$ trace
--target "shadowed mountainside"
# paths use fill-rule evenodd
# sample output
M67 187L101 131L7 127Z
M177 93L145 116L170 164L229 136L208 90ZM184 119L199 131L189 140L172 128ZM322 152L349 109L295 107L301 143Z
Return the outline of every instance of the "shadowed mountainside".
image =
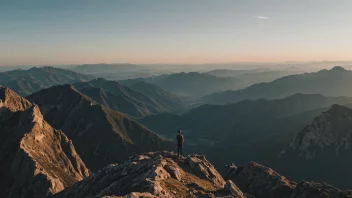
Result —
M257 99L261 98L270 99L282 98L296 93L311 94L322 94L328 96L352 96L352 92L349 85L352 83L352 71L346 70L342 67L337 66L329 70L322 70L318 72L293 75L288 76L266 83L259 83L241 90L220 92L207 96L203 98L205 103L216 104L221 104L232 103L247 99Z
M101 78L87 82L75 83L74 86L78 89L83 92L96 101L108 107L128 114L134 117L142 117L148 115L162 112L166 112L175 111L183 108L181 101L177 97L170 94L155 86L147 84L138 84L134 86L135 89L130 88L122 85L117 82L113 81L109 81ZM97 88L101 89L98 92Z
M289 147L282 152L279 162L280 170L287 175L295 179L299 179L303 178L312 179L319 181L324 181L345 188L351 188L352 184L349 179L352 175L351 167L352 163L351 155L352 151L351 143L352 133L352 110L346 107L339 105L333 105L332 107L313 119L311 123L307 125L295 135ZM296 167L291 169L285 167Z
M38 92L29 96L28 99L38 105L42 112L46 121L54 127L62 130L72 141L78 153L89 168L94 171L107 165L116 162L126 159L134 153L163 149L169 147L170 142L166 141L147 128L132 119L121 113L107 108L98 104L90 98L84 95L70 85L64 85L60 86L55 86Z

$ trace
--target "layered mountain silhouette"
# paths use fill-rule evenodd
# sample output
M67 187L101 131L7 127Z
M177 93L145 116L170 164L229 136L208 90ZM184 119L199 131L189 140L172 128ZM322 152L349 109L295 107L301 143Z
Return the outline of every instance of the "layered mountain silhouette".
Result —
M142 117L147 115L154 114L162 112L170 112L178 110L183 109L183 105L181 101L175 96L153 85L146 83L141 82L136 84L132 84L132 88L124 86L119 83L115 81L110 81L100 78L86 82L75 83L74 86L82 92L91 98L109 108L123 112L128 114L134 117Z
M237 167L234 165L227 167L223 177L203 155L191 155L179 160L175 154L167 152L155 152L134 156L120 165L113 164L101 170L97 174L82 181L55 195L54 198L69 197L130 197L134 198L141 197L167 197L174 198L183 197L187 198L206 197L250 198L256 197L265 198L281 197L286 198L338 197L345 198L352 196L352 191L344 191L323 183L308 182L304 181L297 183L290 181L273 170L253 162L246 166L241 166Z
M126 159L133 154L140 152L151 151L168 148L169 142L161 138L147 128L125 115L96 103L95 101L79 92L76 88L71 85L64 85L60 86L55 86L38 92L29 96L28 99L38 105L42 112L46 121L54 127L63 131L73 142L78 153L89 168L94 171L111 163L120 161Z
M142 82L137 82L127 87L129 87L142 93L146 95L154 100L159 104L165 108L168 109L175 111L176 110L182 110L184 107L184 101L182 101L179 97L164 90L157 86L147 82L141 81Z
M87 81L93 79L93 77L86 75L77 73L70 70L62 69L48 66L43 67L34 67L30 69L26 70L19 69L17 70L8 71L0 73L0 84L10 88L22 96L26 96L31 94L44 88L47 88L51 86L63 84L71 84L76 82Z
M180 96L187 97L199 97L207 95L212 93L226 90L233 89L243 88L238 80L234 78L228 77L218 77L204 73L192 72L187 73L181 72L182 73L168 74L160 75L155 77L143 78L139 78L120 81L123 84L127 85L131 85L142 81L150 83L155 85L167 91Z
M73 68L73 71L84 74L90 75L111 80L122 80L126 79L135 78L149 77L155 74L154 73L153 71L147 68L140 65L131 64L125 63L120 63L118 64L89 64L79 65Z
M56 193L90 175L90 171L86 167L77 153L72 143L62 131L54 129L44 120L39 108L7 88L2 87L0 90L0 178L0 197L45 197Z
M277 119L304 112L310 111L322 107L328 107L334 104L348 104L352 102L352 98L348 97L328 97L317 94L296 94L282 99L270 100L261 99L257 100L247 100L232 104L224 105L206 105L196 108L181 116L166 113L157 115L148 116L139 120L144 124L160 134L173 134L176 129L169 126L177 126L186 130L187 134L191 136L206 137L214 139L214 137L219 137L224 135L244 132L244 127L250 128L255 126L249 124L254 122L258 126L263 123L267 124Z
M257 99L261 98L270 99L282 98L296 93L311 94L322 94L328 96L352 96L352 92L349 85L352 83L352 71L346 70L342 67L337 66L329 70L322 70L318 72L293 75L288 76L266 83L259 83L244 89L233 91L226 91L212 94L203 98L205 103L220 104L232 103L247 99Z
M314 118L312 122L308 124L300 131L296 135L288 148L282 152L279 161L283 172L289 175L293 178L298 179L302 178L313 179L326 182L346 188L350 188L352 184L349 179L352 175L350 168L352 164L351 153L352 155L352 110L343 106L334 104L329 110ZM288 163L290 167L296 167L293 169L286 169L284 168Z
M243 88L239 85L239 81L237 79L226 77L228 78L222 78L206 74L203 74L195 72L186 73L182 72L183 73L178 73L174 74L158 76L147 81L156 85L170 92L182 95L196 96L197 97L225 90Z
M268 69L262 68L264 69L244 70L237 70L221 69L213 70L205 73L207 74L219 77L231 77L235 78L239 81L241 82L242 88L258 83L266 82L270 82L279 78L290 75L296 74L302 72L286 69L288 70L276 70Z

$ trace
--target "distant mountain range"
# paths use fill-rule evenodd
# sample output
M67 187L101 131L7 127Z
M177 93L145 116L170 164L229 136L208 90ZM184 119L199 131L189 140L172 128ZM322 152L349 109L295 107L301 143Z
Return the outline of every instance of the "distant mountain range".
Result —
M72 141L78 153L89 169L94 171L111 163L120 161L126 159L132 154L141 152L150 151L168 148L170 143L157 135L147 128L125 115L96 103L95 101L79 92L76 88L71 85L60 85L39 91L27 97L29 101L31 101L38 105L44 116L44 119L52 126L63 131Z
M88 64L80 65L73 67L73 71L84 74L91 75L95 76L96 77L104 78L110 80L121 80L133 78L140 78L149 77L155 75L155 71L154 73L151 69L138 65L125 63L121 63L119 64Z
M221 69L213 70L205 73L207 74L219 77L231 77L235 78L240 81L243 87L246 87L255 84L255 83L270 82L279 78L290 75L302 73L302 71L296 70L288 70L290 69L282 70L276 70L268 69L262 68L264 69L244 70L237 70Z
M184 129L187 136L208 138L214 140L222 136L224 137L228 137L228 135L237 135L241 133L245 133L244 128L253 128L261 129L260 125L263 124L269 125L276 119L314 110L323 107L329 107L334 104L348 104L352 102L352 98L348 97L327 97L317 94L296 94L282 99L270 100L261 99L257 100L247 100L232 104L224 105L204 105L191 110L187 113L181 116L167 113L149 116L140 119L140 122L144 124L160 134L167 135L174 134L178 127ZM252 125L253 122L257 124Z
M261 98L270 99L282 98L296 93L311 94L322 94L328 96L352 96L352 92L349 85L352 83L352 71L346 70L342 67L337 66L329 70L322 70L318 72L286 76L271 82L255 84L247 88L234 91L226 91L217 93L204 97L204 103L221 104L232 103L247 99L257 99Z
M159 113L164 112L170 112L179 111L184 108L183 102L176 96L167 92L156 86L145 82L138 82L129 86L125 86L115 81L110 81L100 78L85 82L76 83L73 85L83 93L99 103L109 108L120 111L134 117L142 117L147 115Z
M167 74L154 77L146 78L133 79L121 81L122 84L129 85L133 84L137 82L144 81L155 85L163 89L175 94L182 96L195 97L200 97L212 93L224 90L242 88L239 81L237 79L228 77L224 78L218 77L212 75L195 72L186 73L182 72L181 73L171 74Z
M34 67L30 69L26 70L21 69L3 72L0 73L0 85L6 86L10 88L20 95L25 96L29 95L44 88L47 88L51 86L63 84L71 84L77 82L87 81L93 79L94 77L87 75L77 73L70 70L63 69L46 66L47 67L40 67L38 68Z

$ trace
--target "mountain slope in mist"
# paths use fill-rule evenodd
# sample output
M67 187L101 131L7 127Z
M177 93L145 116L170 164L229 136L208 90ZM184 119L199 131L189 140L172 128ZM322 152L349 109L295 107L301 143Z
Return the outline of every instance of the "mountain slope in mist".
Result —
M34 67L30 69L26 70L21 70L21 69L9 71L4 72L0 73L0 84L1 84L10 88L20 95L25 96L29 95L44 88L47 88L51 86L63 84L71 84L77 82L85 81L93 79L93 77L87 75L81 74L68 70L46 66L47 67L40 67L38 68Z
M296 93L313 94L322 94L328 96L352 96L352 92L349 85L352 83L352 72L341 67L335 67L330 70L322 70L318 72L293 75L288 76L266 83L260 83L241 90L220 92L204 97L204 103L221 104L232 103L247 99L257 99L262 98L269 99L282 98Z

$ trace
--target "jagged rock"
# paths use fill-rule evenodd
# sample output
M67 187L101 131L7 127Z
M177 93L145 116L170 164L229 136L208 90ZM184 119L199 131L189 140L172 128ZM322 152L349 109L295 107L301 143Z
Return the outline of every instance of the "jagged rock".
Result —
M280 154L276 168L282 173L291 178L297 181L304 179L309 180L326 182L340 188L348 189L352 187L352 182L350 179L352 176L352 160L351 156L352 152L352 109L339 105L333 105L325 112L313 119L311 123L307 125L300 131L296 134L291 144Z
M241 190L230 180L228 180L225 185L225 189L229 191L229 193L230 191L232 195L237 198L237 197L240 198L245 197L245 196Z
M5 120L9 118L13 113L19 111L23 111L27 109L32 105L29 101L22 97L18 95L10 89L6 87L0 87L0 122Z
M38 198L45 197L58 192L89 175L90 173L76 152L70 140L61 131L54 129L45 121L38 107L33 105L10 90L4 90L14 95L6 94L5 100L3 108L12 114L6 121L0 122L0 197L21 197L25 198L38 197Z
M248 165L238 170L240 168L232 167L228 166L229 169L235 169L233 170L227 170L227 172L231 172L225 179L232 180L238 187L242 192L247 193L256 197L265 198L274 198L278 197L285 198L323 198L327 197L334 198L348 198L352 197L352 191L344 191L331 186L324 183L320 183L310 182L303 181L297 184L280 175L272 169L265 167L254 162L252 162Z
M224 187L225 182L221 176L210 163L206 160L204 156L196 155L189 156L185 159L179 159L174 153L164 152L152 152L134 156L120 165L111 165L99 171L95 174L55 195L54 198L66 197L70 198L81 197L102 197L106 196L125 197L130 197L134 192L137 197L141 194L152 197L235 197L241 197L241 192L239 192L234 184L227 188Z
M301 131L296 135L291 145L291 149L295 151L302 157L306 159L314 158L316 154L324 149L335 149L335 155L338 156L341 150L352 150L352 110L346 107L339 105L333 105L328 111L319 116L314 119L312 123L308 125Z
M213 165L209 163L206 159L204 155L193 155L191 156L187 156L186 160L190 166L195 172L196 175L202 178L207 179L211 179L215 186L220 187L224 187L225 183L226 183L219 173L216 170L213 166Z

